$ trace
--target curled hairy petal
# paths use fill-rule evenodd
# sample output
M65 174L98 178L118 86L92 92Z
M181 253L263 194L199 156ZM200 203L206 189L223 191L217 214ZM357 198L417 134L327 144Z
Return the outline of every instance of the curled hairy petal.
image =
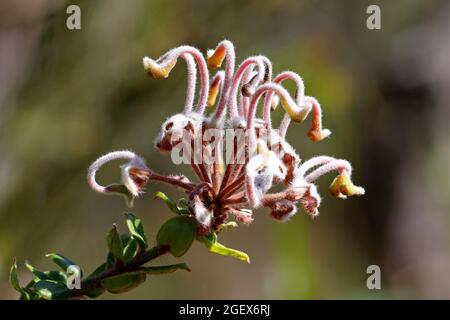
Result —
M100 157L92 163L88 170L88 183L94 191L105 194L110 193L107 186L103 186L97 183L96 178L96 174L101 167L107 163L114 160L123 159L128 160L127 164L126 164L121 167L122 181L128 190L133 196L137 196L141 191L146 182L147 182L151 172L146 165L144 160L133 152L126 150L121 151L114 151Z
M169 51L156 60L146 57L143 58L144 69L156 79L164 79L168 77L171 71L176 64L178 57L182 56L185 60L189 55L193 57L198 64L201 83L200 92L198 103L195 111L202 115L207 104L209 85L209 74L206 62L203 56L199 50L191 46L180 46ZM187 64L189 69L189 60Z
M208 50L207 54L208 58L208 65L212 68L217 68L221 66L224 59L226 59L226 64L224 77L223 84L219 100L216 111L212 117L210 123L214 126L218 126L221 122L228 103L229 97L229 92L234 71L235 67L235 53L234 46L231 42L227 40L222 40L217 46L215 50Z
M265 69L264 62L260 56L253 56L244 60L238 68L236 72L233 77L231 86L230 91L230 102L229 100L230 117L232 121L237 121L234 119L239 118L239 114L237 100L238 89L242 79L244 75L248 70L250 73L254 66L258 66L258 74L263 80Z

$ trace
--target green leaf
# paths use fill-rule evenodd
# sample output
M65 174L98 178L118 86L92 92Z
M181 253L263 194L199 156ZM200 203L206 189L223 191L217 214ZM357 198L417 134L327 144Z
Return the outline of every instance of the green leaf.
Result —
M10 283L14 289L20 293L23 293L24 291L20 285L18 278L17 271L17 265L16 258L14 258L13 263L10 269L10 273L9 278Z
M178 209L179 213L182 215L189 215L190 213L190 212L188 208L188 201L186 199L182 198L180 198L178 204L179 202Z
M217 233L213 232L210 233L210 234L203 236L205 237L199 238L199 241L202 241L203 239L204 238L209 241L213 243L216 243L218 238Z
M44 274L49 278L47 279L55 281L59 282L63 282L66 283L67 279L67 277L66 273L60 271L52 270L50 271L45 271Z
M237 250L225 247L225 246L217 242L216 239L214 240L205 236L199 240L204 243L209 250L209 251L222 255L228 256L250 263L250 259L248 255L244 252Z
M138 286L145 281L147 275L143 272L130 272L114 276L101 280L101 285L108 291L113 294L122 293L130 290Z
M90 279L90 278L94 277L102 272L105 272L103 271L107 270L107 263L104 263L102 264L93 271L86 279Z
M89 290L86 294L88 297L93 299L99 297L101 295L105 292L105 288L100 285L96 285L95 287Z
M132 235L128 234L122 234L121 237L123 245L123 262L127 262L136 256L138 252L138 243L137 241Z
M102 294L104 293L105 289L100 285L101 286L97 286L94 288L89 290L89 291L86 295L91 298L96 298ZM105 262L95 269L86 279L90 279L94 277L107 270L108 266L107 267L107 262ZM114 260L113 256L112 259Z
M174 213L178 215L182 214L180 212L180 211L177 206L167 195L162 192L158 192L155 194L155 198L158 198L164 201L169 209Z
M64 272L67 272L67 270L70 266L74 265L75 266L79 266L74 262L72 261L68 258L60 254L56 253L50 253L45 256L51 258L53 262L59 266ZM82 270L81 272L81 277L82 275Z
M110 269L114 267L116 262L116 261L113 255L109 252L107 256L106 265L106 269Z
M192 218L187 216L177 216L166 221L162 226L158 232L156 239L158 245L165 245L169 246L171 252L175 257L179 257L183 255L188 251L192 244L196 236L197 229L197 225L196 221Z
M113 226L111 230L107 233L107 242L108 248L110 252L115 258L121 261L123 261L123 245L122 240L117 230L117 228L115 224L113 224Z
M142 221L131 213L125 213L126 221L127 226L132 236L137 240L139 244L143 249L147 248L148 245L143 226Z
M35 268L27 261L25 261L25 265L28 270L35 275L38 279L45 280L51 280L46 276L44 272L40 271Z
M41 279L34 277L23 289L24 291L21 295L19 299L22 300L38 300L39 298L39 296L34 292L30 290L31 287Z
M28 292L27 290L24 290L21 294L19 298L19 300L38 300L38 296L36 294Z
M38 279L43 280L51 280L65 283L67 278L65 273L60 271L46 271L44 272L37 269L33 266L27 261L25 263L26 268L38 278Z
M106 187L106 190L111 193L123 196L125 197L126 203L128 207L132 207L134 202L134 197L130 192L126 186L122 184L111 184Z
M9 280L13 288L20 293L20 300L32 300L34 296L34 294L28 290L28 289L30 285L35 283L35 278L30 281L30 284L23 288L20 285L17 274L17 263L15 258L14 258L12 266L11 265Z
M66 284L54 281L48 280L40 280L33 285L30 289L34 291L41 298L48 300L55 300L66 299L70 296L71 292L67 287Z
M158 266L143 267L139 269L143 271L147 274L156 275L171 273L172 273L178 270L185 270L189 272L191 271L189 267L185 263L181 263L179 264L170 265Z

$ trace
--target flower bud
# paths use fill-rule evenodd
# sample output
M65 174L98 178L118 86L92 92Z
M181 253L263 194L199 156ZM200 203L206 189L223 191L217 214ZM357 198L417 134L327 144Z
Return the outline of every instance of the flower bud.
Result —
M317 217L319 214L318 207L320 206L321 200L320 195L318 194L316 186L311 184L308 190L305 194L300 200L302 206L306 213L312 217Z
M291 201L286 200L282 200L275 203L270 214L272 218L280 222L287 222L290 218L296 214L297 210L297 208L295 204Z
M207 63L209 68L214 69L221 67L223 61L226 55L226 48L223 46L217 46L219 47L215 50L208 50L207 53Z
M213 107L215 104L221 85L221 83L223 76L218 76L216 77L215 77L210 86L208 94L207 106L209 107Z
M168 77L171 71L176 64L177 60L176 59L170 60L161 64L158 63L154 60L148 57L144 57L143 60L144 69L155 78L155 79L160 80L164 79Z
M305 99L306 102L311 104L312 110L312 126L308 133L309 138L314 142L322 140L328 137L331 133L331 131L327 129L322 129L322 112L320 104L314 97L307 96Z
M302 107L300 111L297 112L298 107L292 99L286 99L285 97L281 97L280 100L281 100L281 104L292 120L292 121L297 122L303 122L306 118L311 110L312 106L309 104Z
M343 172L334 179L330 186L330 190L331 194L339 198L345 199L347 196L360 195L364 195L365 191L364 188L354 185L349 176L346 172Z
M326 138L331 135L331 131L329 129L325 129L321 130L316 128L315 129L311 129L308 133L308 137L313 141L315 142L320 141Z
M139 157L135 157L126 164L121 166L121 176L122 182L129 191L134 197L138 196L142 192L145 185L148 181L151 173L149 169L145 164L143 160Z

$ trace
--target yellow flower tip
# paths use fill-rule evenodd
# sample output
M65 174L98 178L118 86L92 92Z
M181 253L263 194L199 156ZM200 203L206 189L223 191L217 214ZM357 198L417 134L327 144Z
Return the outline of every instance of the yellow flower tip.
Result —
M356 187L346 173L342 173L334 179L334 180L330 186L330 190L331 194L339 198L344 199L348 196L358 195L362 195L366 194L364 188L357 186Z
M222 46L221 46L215 50L208 50L207 53L207 63L209 68L214 69L220 68L224 59L226 55L226 51L224 47Z
M238 227L238 226L237 222L233 221L231 221L222 225L226 228L234 228Z
M144 57L143 60L144 69L155 78L155 79L160 80L167 78L169 76L170 72L176 64L176 60L172 60L162 66L160 65L154 60L148 57Z
M297 122L299 123L304 121L308 115L311 109L311 106L306 106L308 107L302 108L299 112L295 111L298 107L297 105L293 105L293 103L282 97L281 98L281 104L290 117L292 121Z
M215 105L216 101L219 91L220 83L218 83L212 86L211 87L208 94L207 106L211 108L212 107Z
M331 131L327 129L319 130L321 129L311 129L308 133L308 137L314 142L320 141L330 136L331 135Z

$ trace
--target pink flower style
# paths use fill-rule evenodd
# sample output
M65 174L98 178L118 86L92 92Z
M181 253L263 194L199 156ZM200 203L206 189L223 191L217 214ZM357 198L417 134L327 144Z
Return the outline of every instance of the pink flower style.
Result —
M320 177L333 171L338 172L330 187L331 194L343 199L348 196L364 194L364 188L352 184L352 167L348 161L327 156L317 156L304 162L286 139L287 130L292 121L298 123L305 121L310 114L313 122L307 136L313 141L320 141L330 136L331 131L322 127L322 108L314 97L306 96L302 78L294 71L285 71L273 77L271 60L264 56L253 56L246 59L236 68L234 45L225 39L213 50L208 50L206 59L198 49L190 46L180 46L167 52L156 60L147 57L143 59L144 68L155 79L166 79L181 57L187 64L187 86L186 99L182 112L171 116L163 123L155 142L155 147L164 153L173 152L183 149L183 155L188 154L190 164L197 178L195 182L181 175L163 176L149 169L141 157L130 151L115 151L101 157L90 166L88 173L88 183L98 193L126 195L130 205L134 198L140 195L149 181L157 181L172 185L186 193L189 213L198 222L197 232L200 236L218 232L223 228L237 223L250 224L254 218L253 208L264 207L269 209L271 217L278 221L287 221L301 208L312 217L318 216L321 199L315 183ZM96 172L105 164L116 159L124 159L129 162L121 166L121 183L102 186L96 182ZM225 157L220 147L225 145L225 132L245 131L244 138L234 135L231 142L233 152L230 157ZM286 114L278 128L272 128L271 114L276 111L279 104ZM283 86L284 81L292 81L296 87L295 96L291 95ZM200 88L197 103L194 105L197 77L197 66L200 79ZM210 78L208 69L219 69L224 63L225 67ZM257 118L257 107L262 98L262 118ZM278 184L284 186L281 192L271 192L272 187ZM220 133L219 138L207 134L211 129Z

